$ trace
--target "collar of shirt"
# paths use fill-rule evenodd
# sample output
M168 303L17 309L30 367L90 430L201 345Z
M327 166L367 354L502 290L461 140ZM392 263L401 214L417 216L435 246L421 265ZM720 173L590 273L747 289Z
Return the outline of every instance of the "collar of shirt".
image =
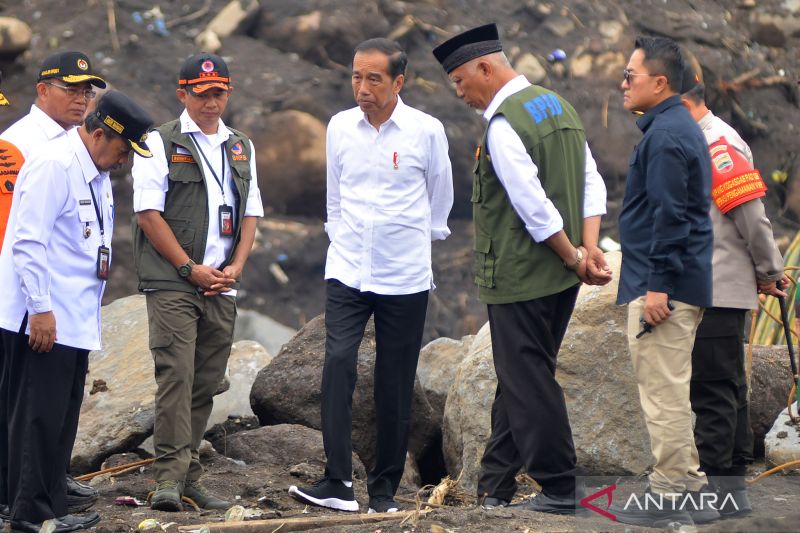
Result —
M397 97L397 103L390 117L381 126L382 130L387 124L392 123L396 125L400 130L407 128L413 124L413 117L410 116L409 107L404 103L399 95ZM374 128L370 123L366 113L363 113L358 123L361 128L365 126L374 129Z
M698 122L699 127L700 126L701 130L705 131L713 126L713 121L715 117L713 113L709 110Z
M78 128L73 128L67 132L67 136L72 144L73 150L81 168L81 171L86 182L89 183L97 177L104 178L108 175L107 171L100 172L94 163L88 150L79 135Z
M484 119L488 122L505 99L518 92L532 85L523 74L518 76L507 82L495 95L486 109L483 114Z
M667 98L649 110L642 116L637 119L636 123L642 132L646 131L654 120L656 116L670 108L682 105L681 100L679 95L674 95Z
M33 104L30 111L30 115L41 128L49 141L61 135L65 132L65 129L55 121L48 115L34 104ZM76 128L74 127L66 131L74 130Z
M187 110L184 109L180 117L181 127L181 133L186 134L195 133L199 133L204 137L209 140L213 147L216 147L228 140L228 139L232 133L223 122L220 118L217 131L215 135L208 135L202 132L200 128L192 119L189 115Z

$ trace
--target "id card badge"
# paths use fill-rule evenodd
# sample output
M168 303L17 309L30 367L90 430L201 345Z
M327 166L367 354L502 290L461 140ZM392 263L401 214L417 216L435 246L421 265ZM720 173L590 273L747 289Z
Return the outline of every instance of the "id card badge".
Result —
M109 275L110 265L110 251L108 247L103 245L98 247L97 262L97 277L102 280L107 280Z
M226 205L221 205L219 208L219 220L220 236L234 236L233 211L233 207Z

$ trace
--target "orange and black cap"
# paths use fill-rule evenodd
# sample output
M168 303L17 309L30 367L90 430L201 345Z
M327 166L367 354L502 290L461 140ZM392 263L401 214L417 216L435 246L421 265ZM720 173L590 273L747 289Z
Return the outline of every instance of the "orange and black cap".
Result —
M75 51L68 51L54 54L46 58L43 62L40 69L38 80L40 82L47 79L59 79L67 83L79 83L87 81L93 85L102 89L106 88L106 82L100 77L94 74L89 57L82 53Z
M192 56L186 59L181 68L178 82L181 87L191 89L196 95L212 88L219 88L225 90L230 89L230 77L228 68L224 60L219 56L209 53L201 53Z

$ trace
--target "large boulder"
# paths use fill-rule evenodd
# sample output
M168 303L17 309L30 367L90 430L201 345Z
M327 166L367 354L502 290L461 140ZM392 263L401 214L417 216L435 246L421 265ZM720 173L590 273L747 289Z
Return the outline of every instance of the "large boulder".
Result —
M291 341L286 344L270 365L261 371L254 382L250 397L252 408L262 425L297 424L320 429L321 381L325 349L325 333L324 316L320 315L306 324ZM375 411L373 397L373 376L375 356L375 335L374 324L370 319L358 353L357 372L357 382L353 397L352 408L353 417L352 432L353 448L365 465L371 466L374 462L375 428ZM409 445L409 451L415 458L428 451L438 432L433 411L418 380L415 384L412 408L412 424Z
M322 477L325 464L325 455L321 432L304 426L288 424L272 425L251 430L238 432L226 439L225 453L228 457L242 461L248 464L261 464L279 467L306 478L306 482ZM354 475L356 479L366 480L365 468L355 453L353 459Z
M326 170L325 149L326 125L306 111L288 110L268 114L257 124L241 126L252 132L252 139L258 155L257 166L259 185L266 207L277 213L284 214L322 216L325 212Z
M237 317L234 332L234 341L246 340L251 341L255 341L264 347L269 354L277 354L285 343L293 337L297 331L267 316L252 310L237 309Z
M250 390L258 372L272 361L273 357L262 345L254 341L240 341L233 344L226 371L226 376L229 382L229 388L215 397L212 411L207 424L207 430L216 424L224 422L230 416L244 417L253 415L250 405L249 398Z
M16 18L12 17L2 16L0 19L0 57L11 59L24 52L30 47L32 38L32 31L30 26L24 22Z
M154 423L154 400L156 388L154 377L154 366L148 343L149 335L145 297L140 294L116 300L101 310L103 349L89 353L89 366L79 424L71 465L72 471L76 473L86 472L98 468L103 460L110 455L131 450L142 444L152 434ZM256 373L267 364L271 358L264 348L253 342L240 342L233 345L229 362L228 383L218 389L212 420L223 421L230 415L249 415L249 390Z
M152 433L154 421L154 396L156 389L153 360L148 347L149 336L145 296L135 295L115 301L101 310L103 349L89 353L89 373L86 380L86 394L82 405L78 431L73 453L71 466L74 473L87 472L97 467L108 455L133 449L140 444Z
M762 346L754 345L751 381L750 411L751 425L757 444L771 429L776 419L787 406L787 400L792 383L792 376L789 363L788 348L784 345Z
M460 363L467 355L475 336L468 335L459 340L443 337L432 341L421 349L417 371L417 376L437 419L435 426L440 426L448 393Z

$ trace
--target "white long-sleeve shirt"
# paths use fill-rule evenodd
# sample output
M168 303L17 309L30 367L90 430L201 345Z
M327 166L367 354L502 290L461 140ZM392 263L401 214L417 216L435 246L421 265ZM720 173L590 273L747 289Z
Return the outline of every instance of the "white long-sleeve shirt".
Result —
M519 136L513 129L505 117L499 116L491 119L495 112L505 99L531 85L524 76L520 75L510 81L500 89L484 112L483 116L485 120L490 121L487 135L488 152L492 155L492 164L497 175L507 192L513 207L523 221L529 233L536 242L541 242L563 229L563 219L554 205L547 197L538 177L538 168L532 160ZM587 143L586 154L583 214L584 218L606 214L606 188Z
M433 117L406 105L399 99L390 118L376 130L358 107L338 113L331 119L327 131L327 221L325 228L331 240L326 261L325 278L338 280L351 288L389 295L411 294L431 289L433 285L431 266L431 240L444 239L450 234L446 221L453 203L452 172L446 136L441 122Z
M110 248L113 233L114 209L111 183L107 172L99 172L75 129L71 129L63 141L58 138L34 152L21 169L3 249L0 259L0 277L8 289L0 306L0 328L14 332L19 330L25 313L34 314L52 311L55 317L57 332L56 344L94 351L100 348L100 309L105 283L96 276L98 247L103 243ZM94 195L103 218L104 238L101 238L100 226L89 187L94 188Z

